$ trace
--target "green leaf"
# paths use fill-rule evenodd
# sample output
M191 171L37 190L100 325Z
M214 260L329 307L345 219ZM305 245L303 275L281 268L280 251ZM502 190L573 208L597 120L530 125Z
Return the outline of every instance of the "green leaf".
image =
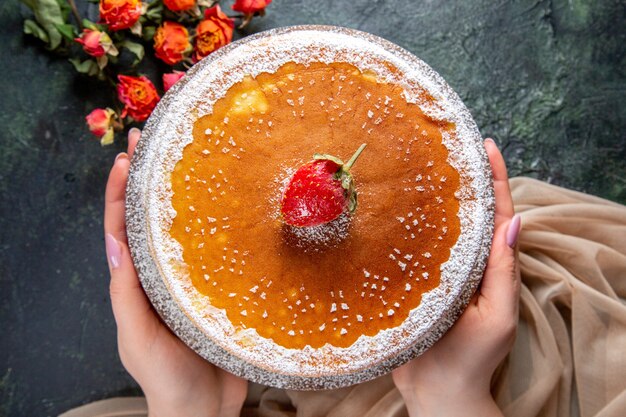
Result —
M108 59L107 55L102 55L104 56L98 57L97 56L96 61L100 70L103 70L106 66L108 63Z
M142 20L141 18L133 24L134 25L129 28L131 32L131 33L139 37L143 36L142 35Z
M49 42L48 48L54 50L59 46L62 40L62 36L56 26L65 24L62 10L56 0L23 0L24 3L33 10L37 23L46 31Z
M91 30L99 30L98 26L93 22L85 18L82 21L83 26Z
M75 27L71 24L64 24L60 25L56 25L57 30L61 33L61 35L67 39L72 42L76 37L77 35L75 31Z
M82 62L77 58L71 58L73 59L69 59L69 62L73 64L74 68L79 72L82 73L86 73L88 72L90 67L91 67L91 61L89 60Z
M163 10L163 4L159 2L154 2L149 5L147 10L145 14L145 17L150 20L160 24L162 20Z
M134 66L138 64L143 58L145 54L144 48L141 44L127 40L126 40L117 45L120 48L126 48L137 57L132 64Z
M91 76L98 76L101 72L96 61L92 60L88 60L81 62L78 58L70 59L69 60L73 65L76 70L81 73Z
M68 21L69 15L71 12L71 8L68 3L67 0L56 0L61 10L63 19L64 21Z
M315 153L313 156L313 159L318 160L330 160L341 166L343 165L343 161L340 159L332 155Z
M343 189L344 188L346 190L350 190L350 187L351 189L353 185L353 181L352 178L350 174L344 174L341 179L341 184Z
M142 36L144 40L148 41L152 40L156 31L156 28L152 26L144 26Z
M100 142L101 146L111 145L114 141L114 130L113 128L109 128L105 134L101 137Z
M27 18L24 22L23 29L24 33L32 35L36 37L46 43L48 43L49 39L47 34L45 30L34 21Z
M32 10L34 10L35 6L36 0L20 0L20 1Z
M349 199L348 205L348 209L350 213L354 213L358 205L357 193L355 192L354 192L350 194Z
M162 2L163 1L154 1L149 3L146 12L147 14L154 13L162 14L164 10L164 6Z

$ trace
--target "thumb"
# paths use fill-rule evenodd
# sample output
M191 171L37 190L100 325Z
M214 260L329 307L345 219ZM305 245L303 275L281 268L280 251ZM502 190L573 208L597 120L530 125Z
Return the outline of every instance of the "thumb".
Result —
M511 219L500 224L496 229L488 262L480 289L479 306L481 299L487 300L494 310L500 312L509 312L517 316L520 287L520 280L516 250L518 237L521 226L521 219L518 214Z
M150 320L149 315L154 315L139 281L131 259L126 240L125 215L125 191L130 165L127 155L121 154L116 158L110 173L105 194L105 243L109 267L111 276L110 291L114 316L119 330L128 329L145 329L146 320Z
M145 327L146 320L152 320L148 317L154 315L149 302L143 290L133 265L127 245L123 242L118 241L112 234L108 233L105 236L106 250L109 263L111 277L110 286L110 294L113 311L118 328L122 329L129 328L137 330Z

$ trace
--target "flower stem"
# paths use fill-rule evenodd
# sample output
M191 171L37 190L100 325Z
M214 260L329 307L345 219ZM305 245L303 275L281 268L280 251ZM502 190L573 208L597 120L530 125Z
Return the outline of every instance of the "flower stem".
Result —
M83 26L81 17L79 13L74 0L67 0L70 7L72 11L72 13L76 21L78 26L81 31L83 30Z
M360 155L367 145L366 143L363 143L357 150L350 159L344 166L343 169L345 171L349 171L352 166L356 161Z

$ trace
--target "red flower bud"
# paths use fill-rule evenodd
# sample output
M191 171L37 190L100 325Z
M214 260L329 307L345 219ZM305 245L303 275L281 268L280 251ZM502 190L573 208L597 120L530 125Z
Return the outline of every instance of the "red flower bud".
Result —
M102 32L92 30L88 29L84 29L82 33L79 38L75 38L75 41L83 45L84 51L88 54L95 57L105 56L106 52L100 43L100 36Z
M181 71L174 71L171 73L164 73L162 77L163 81L164 91L168 91L175 83L185 75L185 72Z
M101 57L107 54L115 56L118 52L111 39L107 33L96 30L84 29L79 38L75 38L75 41L83 45L83 48L86 53L96 58Z
M260 11L264 10L266 6L270 4L273 0L236 0L232 7L233 10L241 12L245 14L253 14Z
M100 108L96 108L91 113L86 116L86 122L91 132L95 135L99 137L102 145L106 145L112 143L114 136L114 127L113 125L115 112L109 108L104 109Z
M95 108L90 114L86 116L86 121L89 128L92 133L97 136L103 136L112 125L112 116L116 113L110 109Z

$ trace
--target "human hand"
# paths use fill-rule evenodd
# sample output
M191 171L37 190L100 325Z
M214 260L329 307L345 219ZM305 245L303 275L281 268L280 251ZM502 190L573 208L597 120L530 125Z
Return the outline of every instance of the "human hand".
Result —
M128 136L128 154L119 153L111 170L106 188L104 228L107 255L111 277L110 288L111 301L118 331L118 347L121 360L127 370L140 385L146 397L151 417L217 416L226 417L239 416L247 391L247 381L237 377L209 363L195 353L173 334L162 322L151 306L142 288L132 262L128 247L125 224L125 191L132 155L141 133L138 129L131 129Z
M504 159L492 139L486 139L485 146L493 172L496 204L495 211L495 230L489 259L479 291L474 295L467 308L451 329L432 347L419 357L392 372L394 382L404 399L410 416L498 416L502 415L490 394L490 382L496 368L512 348L517 328L519 303L520 279L517 256L515 249L520 226L520 217L514 211Z

